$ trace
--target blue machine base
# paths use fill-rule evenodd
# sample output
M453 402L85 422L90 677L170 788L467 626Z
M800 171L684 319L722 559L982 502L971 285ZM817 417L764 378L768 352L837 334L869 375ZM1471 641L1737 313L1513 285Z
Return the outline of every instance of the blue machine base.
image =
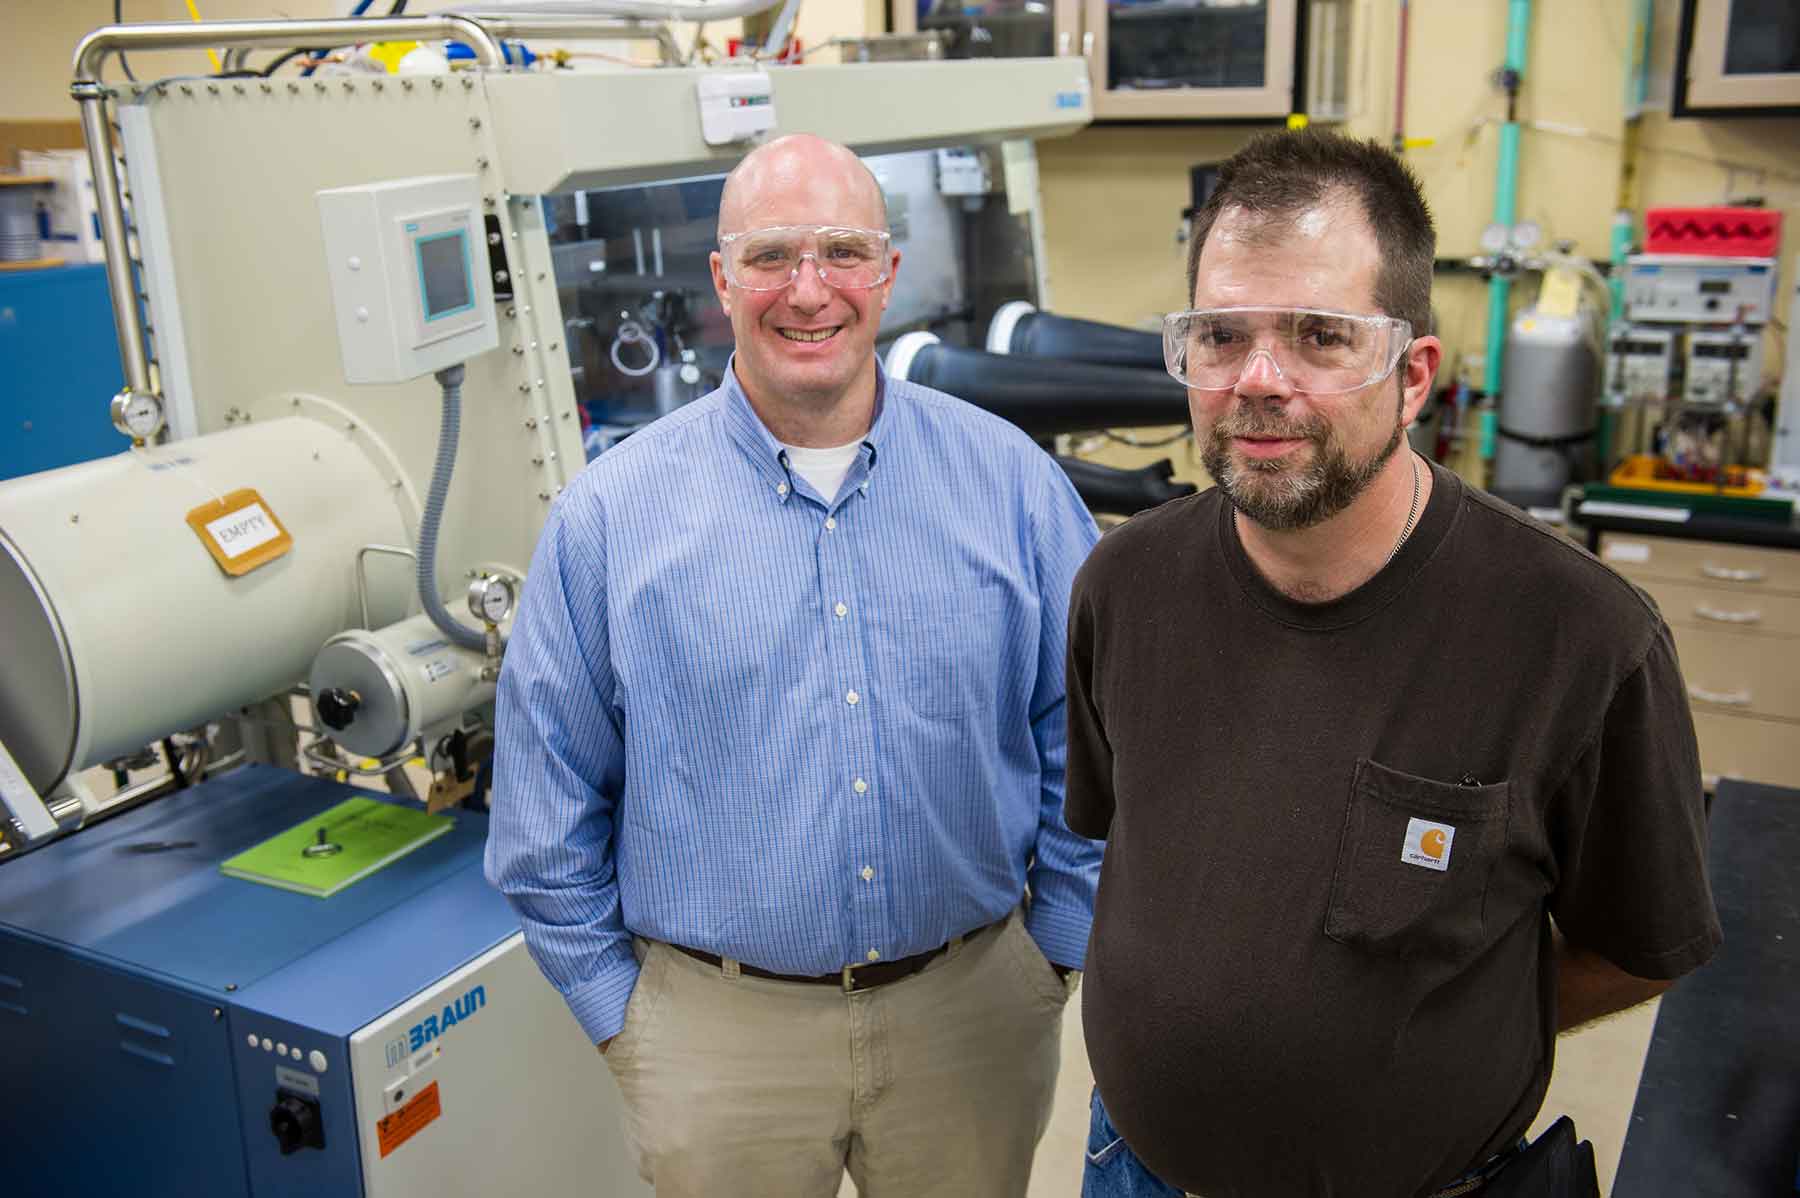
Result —
M353 1116L348 1040L356 1030L513 935L517 919L480 875L486 817L457 811L455 830L327 900L224 877L219 862L361 791L267 767L249 766L100 824L0 867L0 1044L6 1048L0 1096L0 1126L10 1130L4 1192L26 1198L55 1195L353 1196L362 1192L358 1131ZM268 1120L280 1089L311 1096L319 1108L325 1146L282 1155Z

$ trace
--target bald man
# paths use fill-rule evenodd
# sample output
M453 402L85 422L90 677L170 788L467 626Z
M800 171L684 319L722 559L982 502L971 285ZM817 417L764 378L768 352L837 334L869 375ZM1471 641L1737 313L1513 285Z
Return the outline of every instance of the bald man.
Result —
M1052 1102L1063 1008L1086 950L1099 855L1063 823L1065 619L1072 578L1097 536L1092 521L1056 464L1015 428L947 395L884 376L873 347L898 266L879 185L854 154L820 138L795 135L754 150L727 179L711 271L737 346L723 386L602 454L556 503L540 539L501 680L488 876L515 904L531 950L618 1078L640 1171L662 1197L732 1194L834 1198L846 1169L869 1198L1022 1196Z

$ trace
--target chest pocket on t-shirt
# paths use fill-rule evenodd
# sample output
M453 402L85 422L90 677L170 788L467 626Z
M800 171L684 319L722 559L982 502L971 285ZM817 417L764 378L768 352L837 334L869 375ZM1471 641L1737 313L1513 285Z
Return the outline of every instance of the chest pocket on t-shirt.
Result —
M1326 935L1347 945L1405 957L1458 958L1480 947L1485 941L1485 911L1490 880L1507 842L1510 784L1468 785L1431 781L1362 758L1357 765L1346 813L1325 925Z

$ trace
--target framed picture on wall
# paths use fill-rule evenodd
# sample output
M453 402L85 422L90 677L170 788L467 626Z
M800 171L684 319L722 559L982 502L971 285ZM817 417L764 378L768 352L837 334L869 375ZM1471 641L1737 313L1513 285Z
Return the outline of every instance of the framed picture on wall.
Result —
M1683 0L1674 78L1672 115L1679 117L1800 115L1800 4L1794 0Z

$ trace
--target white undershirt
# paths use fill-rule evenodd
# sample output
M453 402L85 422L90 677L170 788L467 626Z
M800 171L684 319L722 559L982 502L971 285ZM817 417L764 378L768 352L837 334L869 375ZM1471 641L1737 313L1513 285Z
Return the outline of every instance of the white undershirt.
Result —
M784 445L790 468L804 478L827 503L832 502L857 455L862 443L861 438L840 446L827 448L811 448Z

